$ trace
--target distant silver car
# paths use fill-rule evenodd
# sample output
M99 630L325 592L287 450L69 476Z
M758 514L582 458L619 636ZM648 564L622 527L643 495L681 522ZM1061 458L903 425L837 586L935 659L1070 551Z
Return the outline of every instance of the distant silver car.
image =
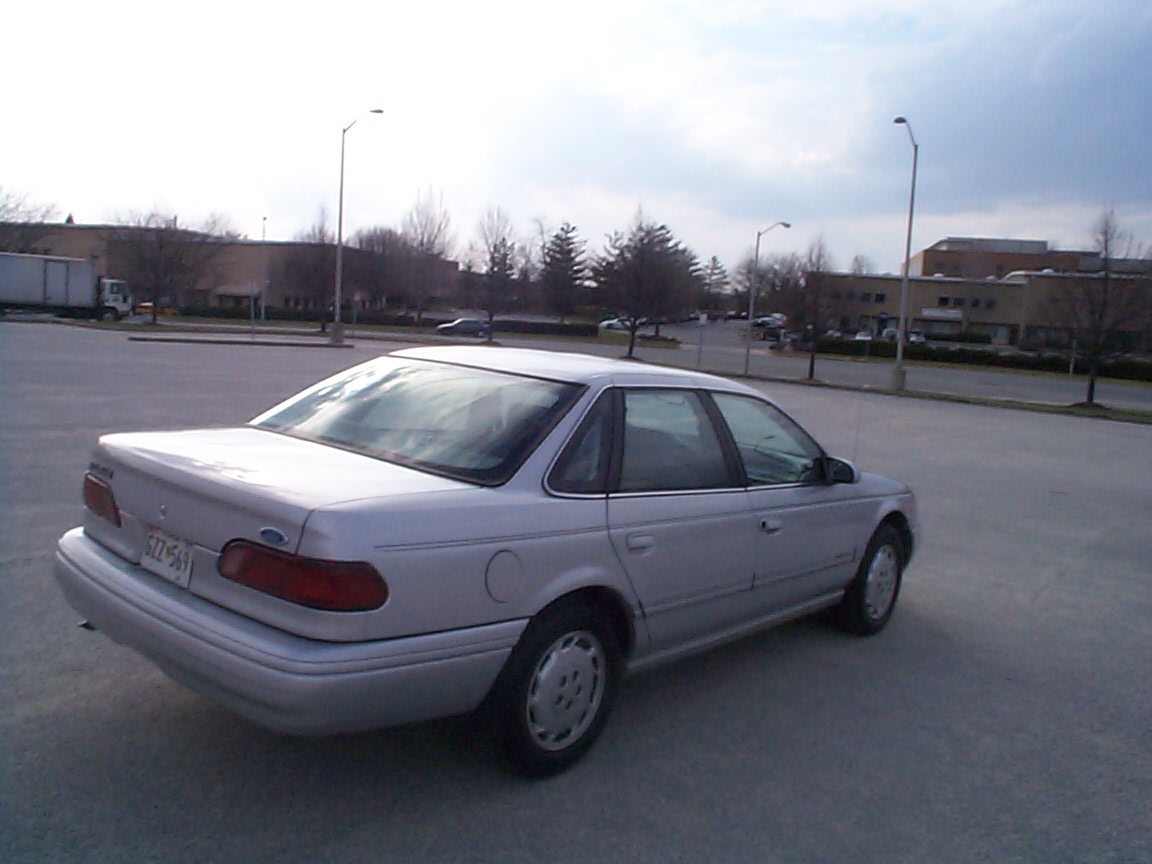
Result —
M606 721L624 673L681 657L827 607L836 623L857 634L877 633L890 619L915 541L918 517L908 488L831 457L779 408L750 388L717 377L590 356L501 348L460 346L410 349L378 358L321 382L238 428L106 435L99 440L83 483L85 522L59 540L54 572L70 604L96 629L144 654L176 680L261 725L291 733L324 734L376 728L475 711L496 734L513 766L530 777L552 774L569 766L591 746Z

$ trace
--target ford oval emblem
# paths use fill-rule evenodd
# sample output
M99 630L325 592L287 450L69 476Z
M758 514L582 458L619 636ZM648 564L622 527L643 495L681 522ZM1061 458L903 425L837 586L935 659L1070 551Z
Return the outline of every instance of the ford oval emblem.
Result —
M278 529L270 527L265 527L260 530L259 535L262 540L269 545L280 546L287 544L288 538L283 532Z

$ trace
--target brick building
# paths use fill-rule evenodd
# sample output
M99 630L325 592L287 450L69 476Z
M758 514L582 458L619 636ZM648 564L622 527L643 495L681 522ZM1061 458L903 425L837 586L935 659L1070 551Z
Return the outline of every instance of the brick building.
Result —
M212 253L194 285L179 288L179 296L163 298L169 305L211 307L246 306L254 295L267 307L309 310L330 303L335 274L335 245L294 241L256 241L243 238L214 238L188 230L185 238L212 247ZM460 276L457 263L425 255L385 255L344 247L343 293L346 304L353 302L366 309L404 308L418 281L426 302L454 297ZM147 295L151 288L132 277L128 245L145 239L148 231L165 230L132 226L59 224L39 225L20 251L93 260L97 276L127 279L138 300Z
M1087 272L1100 270L1102 266L1100 256L1094 252L1051 249L1047 241L986 238L945 238L924 249L912 257L909 273L914 276L936 276L967 279L1003 278L1011 273L1021 271Z

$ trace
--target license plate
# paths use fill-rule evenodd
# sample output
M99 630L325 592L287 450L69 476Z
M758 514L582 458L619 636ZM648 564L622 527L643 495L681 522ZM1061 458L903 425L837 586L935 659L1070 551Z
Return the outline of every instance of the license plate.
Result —
M192 543L169 534L155 527L151 527L146 540L140 562L142 567L186 589L190 582L192 567Z

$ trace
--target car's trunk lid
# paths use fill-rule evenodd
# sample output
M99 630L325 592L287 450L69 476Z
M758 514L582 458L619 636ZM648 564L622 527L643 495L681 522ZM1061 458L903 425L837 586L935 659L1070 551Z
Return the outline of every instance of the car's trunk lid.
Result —
M295 552L308 515L317 508L357 499L459 488L462 484L332 447L252 427L178 432L113 434L102 437L93 456L92 473L110 483L124 523L120 529L90 513L85 525L88 532L130 560L137 562L150 527L217 553L231 539L243 538Z

